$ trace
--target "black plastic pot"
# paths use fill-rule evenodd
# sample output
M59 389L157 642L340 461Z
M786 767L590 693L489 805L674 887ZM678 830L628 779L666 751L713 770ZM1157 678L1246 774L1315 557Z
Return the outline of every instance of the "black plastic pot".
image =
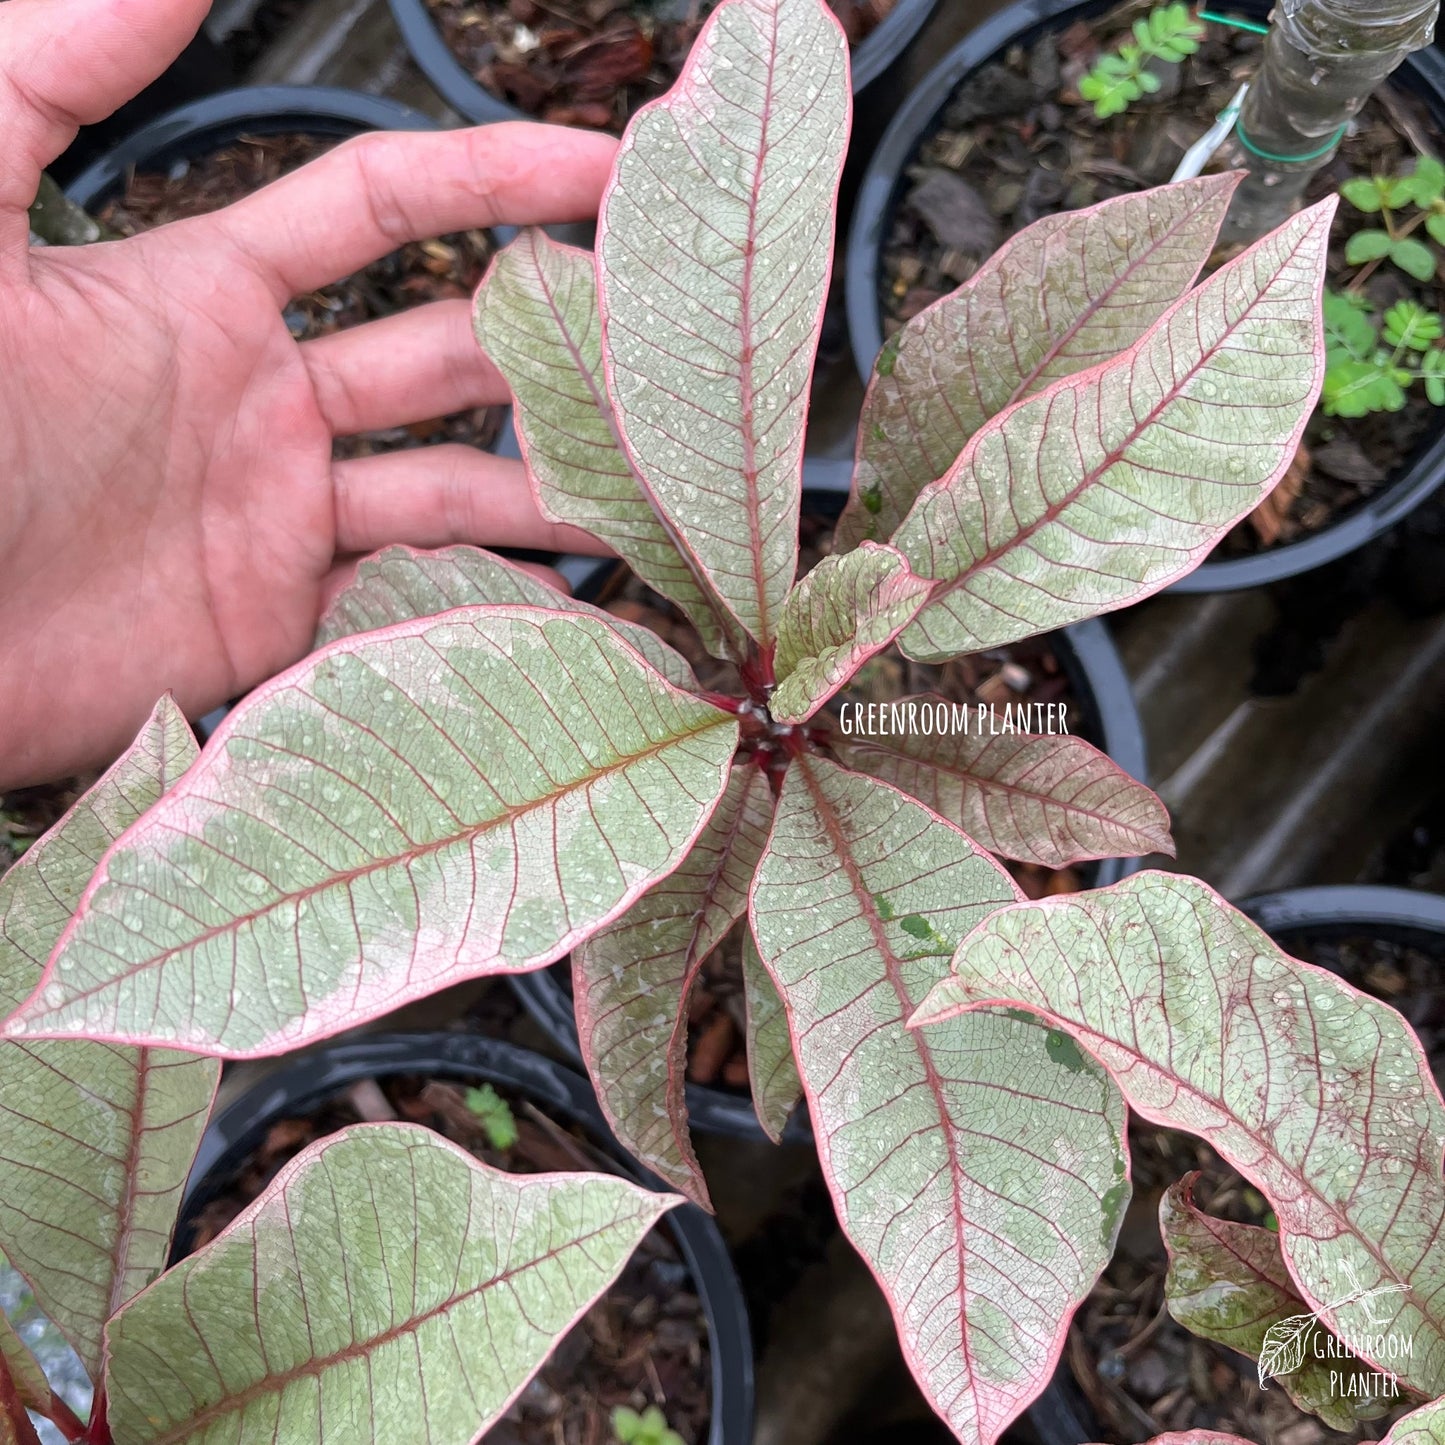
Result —
M260 135L293 132L344 137L377 129L432 130L439 128L428 116L390 99L332 87L292 86L262 86L227 90L178 107L139 128L83 170L66 188L69 197L90 211L102 206L124 187L129 170L160 169L227 146L243 134Z
M1147 756L1144 733L1128 678L1105 623L1094 618L1053 635L1055 650L1084 716L1070 727L1092 740L1131 776L1147 782ZM566 961L542 970L509 976L509 981L531 1016L560 1054L580 1064L581 1056ZM764 1136L749 1097L716 1088L688 1083L685 1088L690 1125L701 1133L762 1140ZM1082 868L1088 887L1105 887L1140 869L1139 859L1106 859ZM809 492L804 497L803 510L836 518L844 501L841 492ZM586 577L571 578L579 596L591 598L615 564L594 562ZM808 1143L812 1137L805 1106L799 1104L784 1133L785 1143Z
M906 178L904 172L936 127L940 114L963 79L1015 45L1029 45L1039 33L1103 14L1115 8L1116 0L1018 0L984 22L938 63L895 116L873 156L862 181L854 209L846 252L846 304L855 362L866 381L883 340L878 290L882 251ZM1401 521L1445 481L1445 427L1443 423L1396 479L1324 529L1297 541L1253 555L1204 563L1169 589L1183 593L1228 591L1275 582L1315 568L1351 552ZM1430 46L1407 57L1392 82L1423 97L1438 127L1445 127L1445 54ZM1258 0L1244 0L1233 9L1262 17L1269 7Z
M1419 948L1445 960L1445 897L1394 887L1346 885L1307 887L1254 896L1238 906L1288 952L1293 943L1365 935ZM1027 1414L1043 1445L1076 1445L1105 1438L1105 1433L1066 1364L1061 1364L1053 1380Z
M558 1052L580 1065L581 1054L566 960L547 969L509 976L508 980L524 1007ZM762 1141L766 1138L758 1122L750 1097L688 1082L684 1088L690 1128L709 1135ZM785 1143L807 1145L813 1140L805 1102L800 1102L788 1122L783 1137Z
M1251 897L1239 907L1287 950L1292 939L1316 939L1367 934L1403 944L1426 945L1445 954L1445 897L1409 889L1381 886L1348 885L1304 887Z
M172 1261L188 1254L193 1236L191 1221L256 1150L275 1121L307 1114L359 1079L407 1074L436 1077L476 1085L486 1082L527 1097L553 1118L580 1126L617 1161L621 1171L650 1188L663 1188L633 1163L608 1132L586 1080L546 1058L503 1042L459 1033L381 1034L331 1045L286 1065L217 1113L206 1130L186 1188ZM751 1337L743 1299L722 1237L713 1219L691 1203L670 1212L664 1220L694 1281L707 1322L711 1363L712 1414L706 1445L749 1445L752 1435L754 1385Z
M473 78L449 47L424 0L388 0L405 45L434 88L450 106L471 122L482 123L504 120L536 120L534 116L493 94ZM852 55L852 83L855 94L882 75L923 27L939 0L898 0L889 14L860 44Z
M133 131L179 106L235 85L237 76L228 54L202 28L161 76L101 122L81 127L71 145L48 170L62 186Z

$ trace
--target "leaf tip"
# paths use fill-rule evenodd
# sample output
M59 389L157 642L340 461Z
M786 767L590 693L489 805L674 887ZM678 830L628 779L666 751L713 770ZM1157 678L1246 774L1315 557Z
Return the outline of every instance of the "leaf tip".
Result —
M905 1020L905 1027L912 1032L932 1024L945 1021L971 1008L969 1001L957 997L960 985L957 977L949 977L940 981Z
M1178 183L1194 188L1205 204L1227 205L1248 172L1241 169L1235 169L1204 175Z
M760 1128L767 1139L775 1146L782 1144L784 1129L772 1117L766 1105L755 1097L754 1102L754 1113Z
M688 1199L679 1193L666 1192L657 1194L659 1216L668 1213L689 1203Z
M1160 853L1172 859L1177 858L1177 845L1172 833L1172 824L1167 809L1161 800L1150 789L1149 794L1152 801L1157 804L1157 814L1144 821L1139 829L1141 840L1149 845L1134 856L1145 856L1150 853Z
M693 1205L712 1215L716 1214L705 1179L693 1153L690 1142L684 1142L682 1165L654 1158L642 1160L644 1164L667 1188L668 1192L657 1192L657 1198L668 1201L658 1209L659 1216L681 1205Z

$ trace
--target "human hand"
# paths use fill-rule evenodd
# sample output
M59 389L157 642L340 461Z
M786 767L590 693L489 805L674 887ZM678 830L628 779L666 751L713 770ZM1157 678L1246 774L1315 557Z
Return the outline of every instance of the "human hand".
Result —
M539 517L520 464L452 444L332 463L332 437L508 400L504 381L475 347L466 301L442 301L298 346L281 318L289 298L352 273L406 242L475 227L582 219L594 214L616 143L602 135L520 123L449 132L365 134L228 209L124 240L77 248L30 248L27 213L43 168L69 144L79 124L99 121L166 67L204 18L209 0L6 0L0 7L0 676L0 789L57 777L115 757L165 690L193 717L280 670L308 651L320 609L348 557L396 541L424 547L464 542L598 552L592 538Z

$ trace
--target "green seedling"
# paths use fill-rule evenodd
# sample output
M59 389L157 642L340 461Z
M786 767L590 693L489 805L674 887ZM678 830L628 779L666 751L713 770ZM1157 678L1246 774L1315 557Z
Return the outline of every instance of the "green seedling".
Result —
M466 1103L471 1112L479 1118L493 1148L503 1152L517 1145L519 1136L514 1116L508 1104L489 1083L477 1088L469 1088L466 1092Z
M1104 120L1121 113L1144 95L1160 90L1160 78L1148 68L1151 62L1178 63L1196 51L1205 29L1183 2L1158 7L1134 22L1131 39L1122 43L1117 50L1102 55L1079 83L1080 97L1093 103L1096 116Z
M624 1406L614 1408L612 1416L613 1433L620 1445L685 1445L682 1436L669 1427L662 1411L656 1406L650 1406L641 1413Z

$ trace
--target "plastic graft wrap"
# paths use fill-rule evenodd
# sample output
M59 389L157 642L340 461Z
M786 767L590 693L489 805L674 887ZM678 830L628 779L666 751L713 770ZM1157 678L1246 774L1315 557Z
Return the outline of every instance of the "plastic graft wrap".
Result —
M1440 0L1281 0L1273 9L1259 74L1251 86L1231 145L1234 162L1250 173L1236 194L1226 232L1238 240L1253 240L1282 223L1298 204L1310 177L1333 156L1347 126L1373 92L1410 53L1431 43Z

